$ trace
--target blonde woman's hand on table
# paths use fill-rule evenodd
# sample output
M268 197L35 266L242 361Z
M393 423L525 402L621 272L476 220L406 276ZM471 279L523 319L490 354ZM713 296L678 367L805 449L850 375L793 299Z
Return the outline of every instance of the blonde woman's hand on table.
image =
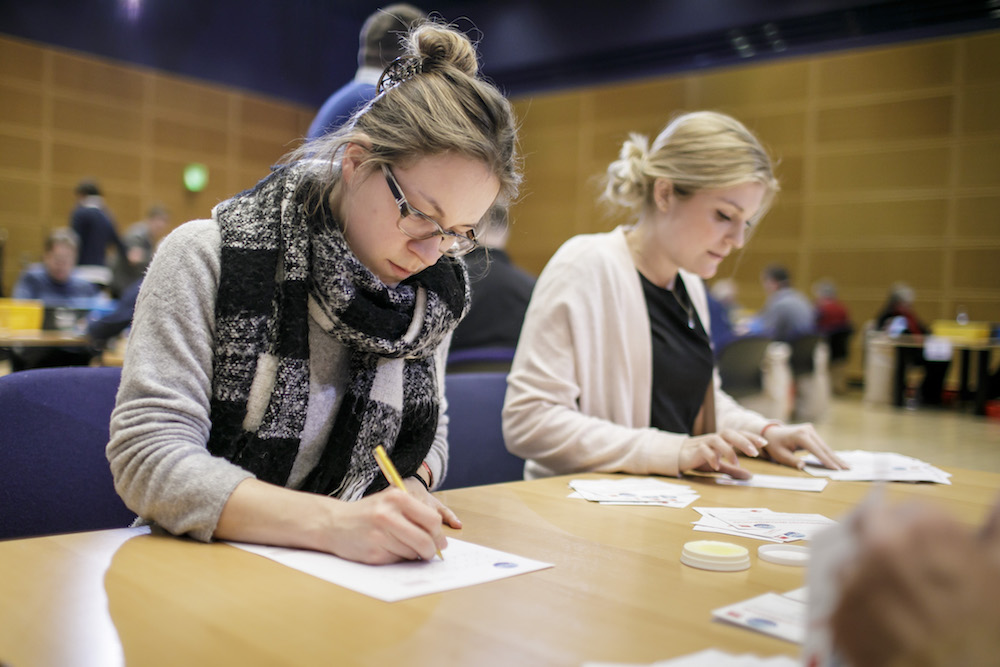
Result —
M811 423L788 425L776 423L765 428L763 437L766 442L764 454L775 462L801 470L805 465L801 458L795 455L796 451L806 450L815 456L825 467L836 470L849 469L848 465L836 455L832 448L821 438Z
M760 436L747 431L741 431L733 429L724 429L719 432L687 438L681 445L678 462L680 473L695 470L706 472L719 472L728 474L735 479L749 479L753 474L739 466L736 451L740 451L748 456L755 457L759 455L759 448L765 440Z

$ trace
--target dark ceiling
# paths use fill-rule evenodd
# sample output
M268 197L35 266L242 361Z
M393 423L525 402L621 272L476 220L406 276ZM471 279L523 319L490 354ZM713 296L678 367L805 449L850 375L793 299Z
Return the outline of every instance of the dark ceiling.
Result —
M432 2L414 2L478 36L485 73L511 94L515 94L729 64L754 59L783 57L1000 27L1000 0L869 0L603 0L436 0ZM9 0L0 0L0 33L15 36L243 88L318 107L328 94L354 74L359 26L370 12L389 3L364 0Z

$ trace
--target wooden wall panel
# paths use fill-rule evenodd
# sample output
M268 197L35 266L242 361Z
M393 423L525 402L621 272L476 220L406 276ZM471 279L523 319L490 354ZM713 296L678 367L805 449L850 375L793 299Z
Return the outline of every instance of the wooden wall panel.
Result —
M108 102L113 101L124 104L139 104L143 97L143 76L140 71L94 59L57 52L52 52L52 83L57 90L75 94L94 96Z
M842 107L822 110L817 115L816 138L819 143L851 141L881 141L947 137L952 129L953 98L943 95L921 99L912 99Z
M955 226L955 237L982 240L995 240L1000 239L1000 196L970 196L957 199L956 203Z
M963 142L958 147L958 185L962 186L995 188L1000 182L1000 137Z
M16 136L0 133L0 169L11 168L21 170L40 172L42 164L42 143L40 139L26 136Z
M142 137L142 116L139 110L131 105L99 103L69 98L57 98L53 100L52 110L51 129L55 132L81 135L89 139L104 139L116 142L127 142L131 144L140 142Z
M942 233L948 217L949 200L944 197L929 199L832 202L815 204L811 208L813 224L812 231L817 241L824 243L855 244L861 239L883 245L891 244L897 239L906 244L922 237L936 241Z
M50 229L66 225L75 201L73 189L82 177L97 179L120 230L142 217L152 203L166 204L175 225L190 219L208 217L214 204L250 186L267 173L269 166L301 138L316 110L241 91L4 37L0 41L0 176L0 226L8 231L3 284L8 293L24 263L40 259L43 239ZM183 167L194 161L209 165L209 184L202 193L187 193L182 182Z
M884 94L888 92L950 86L953 82L955 63L958 53L958 39L873 50L869 50L816 58L819 67L817 83L819 96L831 98L871 93Z
M44 52L42 48L23 42L4 39L0 39L0 77L29 83L37 85L42 81L44 69Z
M753 129L776 158L783 191L746 248L723 263L719 276L736 280L742 306L757 310L764 301L758 272L770 262L784 263L803 292L818 278L832 278L859 325L877 313L892 282L902 279L916 288L918 313L926 320L954 316L957 303L965 304L975 318L1000 320L1000 174L1000 31L706 71L520 98L514 101L525 130L521 138L528 165L524 199L513 208L517 226L532 229L531 235L513 235L508 247L514 260L536 274L560 244L575 233L611 228L634 217L620 211L610 213L597 202L597 182L630 130L654 135L679 111L707 108L731 113ZM860 337L855 340L850 372L861 376ZM577 174L576 189L568 180Z
M41 93L26 86L14 84L10 85L0 84L0 98L3 102L0 106L0 125L7 124L15 124L27 127L40 127L43 107ZM0 58L4 57L0 53Z
M986 290L995 289L1000 281L1000 246L991 248L959 249L955 250L955 261L953 267L953 286L960 290Z

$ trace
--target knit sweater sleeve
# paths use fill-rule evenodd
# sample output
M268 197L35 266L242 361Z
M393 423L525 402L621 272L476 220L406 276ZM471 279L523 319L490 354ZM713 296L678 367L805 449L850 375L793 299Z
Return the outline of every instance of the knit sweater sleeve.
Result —
M213 221L203 220L184 224L162 241L142 285L133 320L116 407L112 415L107 453L118 491L125 503L143 519L155 522L173 534L186 534L204 541L210 540L224 506L235 487L252 474L208 452L213 353L215 297L219 278L221 237Z

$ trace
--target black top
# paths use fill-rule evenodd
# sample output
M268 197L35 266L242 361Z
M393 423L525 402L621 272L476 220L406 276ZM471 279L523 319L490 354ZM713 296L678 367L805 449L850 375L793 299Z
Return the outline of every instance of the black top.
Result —
M503 250L479 248L474 250L463 258L468 268L472 301L470 311L455 330L451 344L451 350L488 347L515 347L517 343L535 280L532 276L512 263L509 257Z
M650 425L666 432L691 434L712 377L714 363L709 338L691 302L682 278L677 276L673 292L652 283L640 274L651 325L653 373Z

